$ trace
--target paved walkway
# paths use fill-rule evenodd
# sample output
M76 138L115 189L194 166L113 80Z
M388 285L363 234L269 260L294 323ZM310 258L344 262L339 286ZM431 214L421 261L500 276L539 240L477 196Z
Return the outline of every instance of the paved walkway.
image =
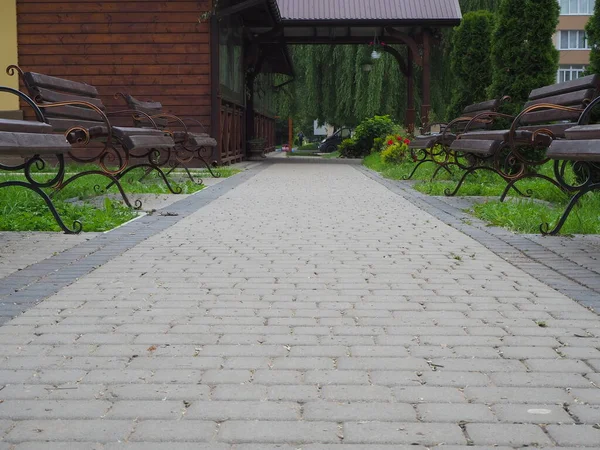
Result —
M367 449L421 450L443 445L443 449L600 448L600 321L597 315L495 255L476 241L430 215L349 165L276 164L255 168L181 202L177 217L149 217L88 242L100 250L88 257L79 246L73 268L48 289L56 293L1 327L0 404L0 449L214 449L218 450ZM6 299L43 296L33 277L27 288Z

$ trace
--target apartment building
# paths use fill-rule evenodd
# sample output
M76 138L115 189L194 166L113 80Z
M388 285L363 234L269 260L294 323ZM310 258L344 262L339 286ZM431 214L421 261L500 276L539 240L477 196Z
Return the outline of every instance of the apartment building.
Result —
M585 35L585 26L593 12L595 0L559 0L560 8L560 13L559 22L555 36L555 43L560 52L559 67L557 74L557 82L562 82L577 78L582 74L589 61L589 54L590 48Z

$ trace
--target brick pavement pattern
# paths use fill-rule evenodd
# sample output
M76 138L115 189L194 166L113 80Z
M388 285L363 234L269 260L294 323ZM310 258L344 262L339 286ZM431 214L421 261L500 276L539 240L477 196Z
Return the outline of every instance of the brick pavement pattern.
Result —
M379 449L422 450L438 447L445 449L600 448L600 321L597 315L502 260L483 246L422 211L352 167L343 165L274 164L180 222L135 246L0 328L0 449L164 450Z

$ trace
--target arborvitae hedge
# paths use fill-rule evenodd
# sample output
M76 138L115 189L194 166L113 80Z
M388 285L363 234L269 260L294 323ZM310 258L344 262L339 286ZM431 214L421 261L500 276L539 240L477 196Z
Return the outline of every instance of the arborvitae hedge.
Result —
M559 54L552 40L558 23L559 7L557 0L501 0L497 21L492 41L492 84L489 91L490 97L511 96L512 100L507 106L507 111L517 113L522 107L532 89L555 83Z
M451 68L455 83L452 90L452 99L445 117L451 119L459 116L465 106L487 99L487 90L490 86L492 77L490 56L491 38L494 22L494 15L489 11L473 11L465 14L461 25L456 28L452 39Z

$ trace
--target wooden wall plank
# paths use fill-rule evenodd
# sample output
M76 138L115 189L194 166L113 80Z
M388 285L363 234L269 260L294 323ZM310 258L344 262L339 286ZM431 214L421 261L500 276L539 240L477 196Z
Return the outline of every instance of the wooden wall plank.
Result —
M198 21L201 14L210 8L211 0L110 0L100 2L96 0L17 0L19 63L23 69L88 83L97 87L103 102L111 109L120 109L124 103L112 96L117 92L126 92L141 99L160 101L168 112L201 121L209 130L210 126L210 40L209 25Z

